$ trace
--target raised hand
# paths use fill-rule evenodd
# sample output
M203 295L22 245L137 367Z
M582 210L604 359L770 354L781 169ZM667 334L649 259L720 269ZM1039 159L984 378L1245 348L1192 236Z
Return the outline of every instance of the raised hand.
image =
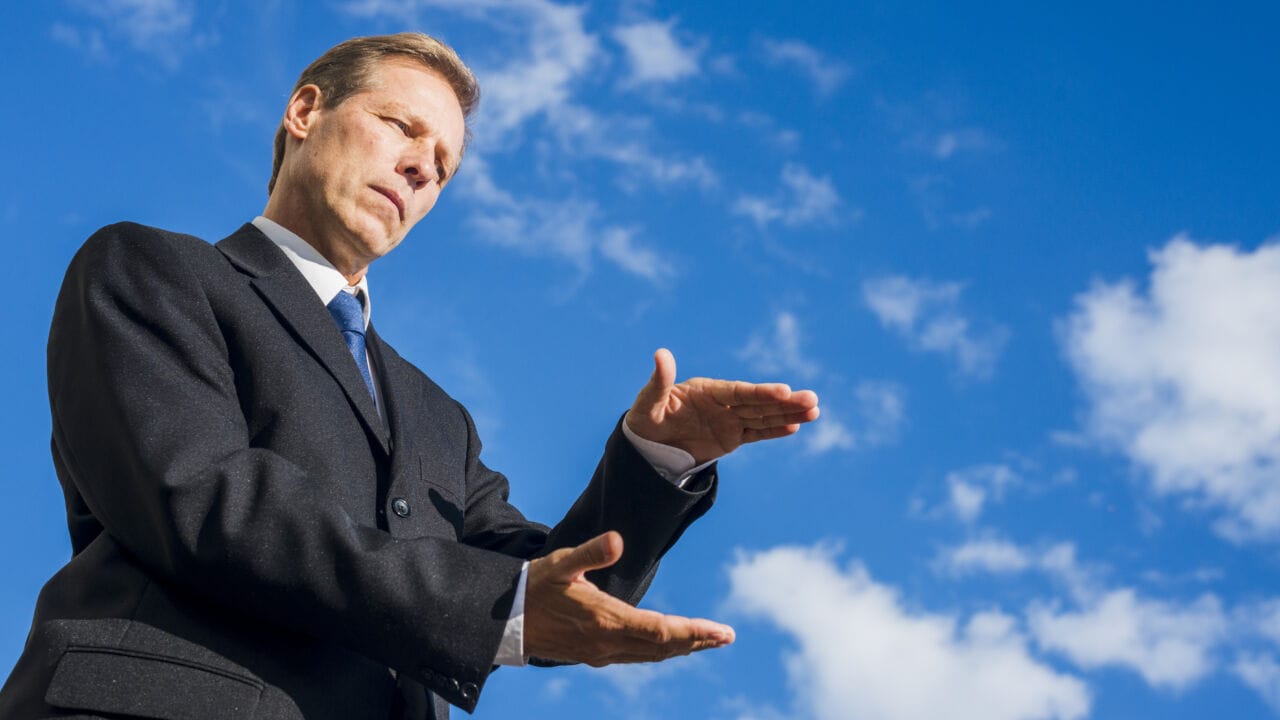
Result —
M530 562L526 588L524 638L525 654L542 659L584 663L597 667L617 663L652 662L733 643L733 628L705 619L692 619L639 609L601 591L584 576L587 571L612 565L622 556L623 542L620 534L610 531L573 548L564 548Z
M819 415L818 396L810 390L793 391L788 385L777 383L760 384L704 378L692 378L679 384L675 384L676 368L674 357L667 349L660 349L654 353L655 369L648 383L641 390L625 419L631 430L643 438L683 449L691 454L699 464L718 458L731 452L742 444L787 436L797 432L801 424L815 420Z

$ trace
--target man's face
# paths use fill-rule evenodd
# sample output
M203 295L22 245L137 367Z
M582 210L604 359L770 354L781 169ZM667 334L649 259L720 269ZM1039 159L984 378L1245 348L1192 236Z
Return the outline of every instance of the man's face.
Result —
M361 274L368 265L394 248L433 207L441 190L457 169L465 134L465 120L455 93L439 75L412 60L393 58L381 62L373 72L368 89L350 96L336 107L326 106L323 99L309 108L300 93L291 101L285 127L296 109L300 120L289 132L302 141L293 148L287 173L291 200L286 200L287 226L309 241L347 277Z

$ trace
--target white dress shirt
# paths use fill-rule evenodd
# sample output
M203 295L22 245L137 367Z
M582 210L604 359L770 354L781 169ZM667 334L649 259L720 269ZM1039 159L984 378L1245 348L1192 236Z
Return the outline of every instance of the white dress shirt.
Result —
M349 285L346 278L312 246L296 234L273 221L259 215L251 223L261 231L279 248L301 273L326 306L340 292L349 292L363 298L364 323L367 330L371 315L371 298L368 288L367 274L354 286ZM641 438L624 422L622 426L624 435L663 478L681 487L694 475L710 465L711 461L698 465L691 454L679 448ZM523 634L525 593L529 564L526 560L520 575L510 616L507 622L494 664L503 665L524 665ZM370 362L369 367L374 380L375 393L379 393L375 366ZM385 407L385 403L378 401L378 407Z

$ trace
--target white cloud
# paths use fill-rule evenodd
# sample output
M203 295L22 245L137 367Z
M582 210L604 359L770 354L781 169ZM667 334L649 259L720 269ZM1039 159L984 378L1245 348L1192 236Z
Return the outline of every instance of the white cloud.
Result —
M597 258L604 259L624 271L660 285L676 277L674 267L656 251L637 244L634 230L601 223L597 204L584 200L550 200L535 198L518 198L495 184L484 157L477 153L468 155L466 171L458 175L459 191L481 209L472 214L469 221L481 238L495 245L509 248L531 256L549 256L569 263L583 276L590 271Z
M953 575L964 575L980 572L1003 574L1022 572L1032 566L1033 558L1019 546L1008 541L992 538L969 541L959 546L947 549L941 553L937 564L945 571Z
M574 144L587 154L608 160L626 168L646 182L624 181L624 189L648 191L658 187L691 184L707 191L719 186L719 177L705 157L697 156L673 158L654 153L653 148L620 138L609 131L618 125L611 121L593 121L590 128L579 128L572 139L567 136L563 139Z
M1137 673L1153 688L1181 691L1218 669L1215 654L1228 642L1239 636L1242 625L1255 632L1249 620L1234 626L1218 597L1208 592L1189 602L1153 599L1130 587L1108 588L1101 581L1102 569L1080 566L1072 543L1060 543L1037 552L1003 540L992 538L972 541L940 552L935 567L956 577L975 573L1010 574L1035 569L1046 573L1065 584L1072 607L1065 610L1058 601L1032 603L1026 613L1027 625L1039 648L1063 655L1080 668L1122 667Z
M974 127L967 127L948 130L932 136L926 141L917 142L937 160L949 160L958 154L977 152L995 147L996 143L983 129Z
M805 432L805 446L810 453L820 454L834 450L852 450L887 444L896 440L899 429L905 421L905 405L902 389L894 383L867 380L859 383L853 391L853 404L857 425L852 427L845 418L830 410L831 398L824 399L822 418ZM786 380L813 380L822 375L822 367L805 353L799 319L792 312L782 311L776 314L771 328L767 331L754 333L738 354L739 358L750 365L755 372Z
M661 83L674 81L698 74L699 70L698 58L700 49L681 45L673 35L674 22L648 21L619 27L614 30L613 36L626 50L631 72L630 83Z
M963 622L957 617L907 609L894 588L876 582L856 560L843 570L836 566L831 551L821 548L783 547L739 557L730 569L731 606L752 616L766 618L787 633L798 646L783 658L798 715L823 720L909 720L938 718L996 720L1084 718L1090 707L1089 691L1079 679L1059 672L1032 657L1012 617L998 612L977 613Z
M528 44L527 53L502 67L476 71L487 98L481 109L483 126L501 133L515 128L531 117L559 109L566 105L571 93L571 85L589 69L599 50L598 38L585 30L583 23L585 7L560 5L539 0L525 0L521 2L485 4L505 11L514 10L522 11L529 24L526 37Z
M860 440L863 446L886 444L896 440L899 430L906 421L904 391L900 386L890 381L861 381L855 389L855 397L861 420Z
M802 334L798 318L791 312L784 311L776 313L770 333L755 333L738 355L740 359L750 364L756 372L767 375L790 376L803 380L811 380L819 374L819 366L805 356L801 346Z
M1269 640L1280 648L1280 599L1274 599L1261 603L1250 610L1247 620L1256 628L1259 635Z
M77 0L74 7L101 22L108 36L122 39L132 50L152 56L168 69L175 69L180 62L182 55L190 46L204 44L207 39L194 36L195 0ZM103 33L97 29L79 29L59 22L53 26L53 36L58 41L84 51L97 61L107 58L106 44Z
M1280 713L1280 664L1270 655L1244 653L1238 658L1232 669L1234 674L1243 682L1260 695L1263 699L1275 712Z
M1250 252L1222 245L1199 245L1183 234L1149 255L1153 266L1147 289L1140 289L1131 281L1100 283L1076 298L1076 308L1063 327L1068 356L1089 398L1089 429L1095 438L1121 449L1135 464L1149 472L1156 493L1182 495L1195 502L1223 509L1217 529L1234 540L1280 538L1280 311L1280 245L1272 243Z
M815 424L810 431L805 434L805 446L807 451L813 454L821 454L835 450L855 450L858 445L857 438L852 430L830 412L824 409L821 421Z
M651 249L638 246L634 241L634 232L620 228L609 228L603 235L600 241L599 249L602 256L624 270L633 274L651 281L660 283L674 277L674 267Z
M1240 606L1228 613L1217 596L1207 592L1190 601L1151 598L1130 587L1107 587L1102 580L1107 568L1081 566L1073 543L1065 542L1035 551L995 537L975 540L941 551L933 564L937 571L957 577L980 573L1007 575L1038 569L1064 584L1068 594L1070 609L1063 609L1061 601L1035 601L1027 608L1026 623L1039 649L1059 653L1084 670L1115 666L1138 673L1151 687L1178 692L1221 669L1219 658L1227 650L1255 645L1259 638L1280 645L1280 599ZM1271 655L1241 651L1230 670L1269 702L1280 701L1280 667ZM1192 576L1218 578L1218 573L1198 571Z
M804 73L813 84L820 95L826 96L835 92L848 76L850 72L846 64L828 57L808 44L795 40L764 40L764 48L768 59L775 64L792 66Z
M780 221L789 228L817 224L834 224L838 219L836 212L842 202L829 176L817 177L801 165L789 164L782 169L781 178L783 187L780 192L770 197L752 196L741 196L732 208L732 213L750 218L762 229L776 221Z
M961 374L976 378L988 378L992 373L999 355L1008 337L1008 331L1000 326L992 326L980 332L971 327L971 322L960 313L959 303L963 287L958 283L937 283L924 279L914 279L902 276L887 276L863 282L863 299L883 325L908 340L914 348L951 356Z
M1212 651L1227 635L1228 626L1220 602L1215 596L1207 594L1185 605L1139 597L1133 589L1123 588L1109 592L1088 607L1078 612L1063 612L1044 606L1032 607L1028 619L1031 631L1041 647L1062 653L1082 668L1095 668L1109 665L1126 667L1137 672L1153 687L1182 690L1214 670Z
M948 488L949 504L953 513L963 521L970 523L976 520L988 501L1002 501L1006 487L1019 482L1020 477L1010 468L1002 463L976 466L948 473L946 480Z

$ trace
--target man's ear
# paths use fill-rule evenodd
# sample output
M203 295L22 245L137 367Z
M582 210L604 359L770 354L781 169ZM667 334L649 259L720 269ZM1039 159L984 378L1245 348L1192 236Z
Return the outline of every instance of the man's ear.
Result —
M283 119L283 126L287 133L300 141L306 137L317 117L321 106L322 93L319 87L313 84L308 84L296 89L286 107Z

